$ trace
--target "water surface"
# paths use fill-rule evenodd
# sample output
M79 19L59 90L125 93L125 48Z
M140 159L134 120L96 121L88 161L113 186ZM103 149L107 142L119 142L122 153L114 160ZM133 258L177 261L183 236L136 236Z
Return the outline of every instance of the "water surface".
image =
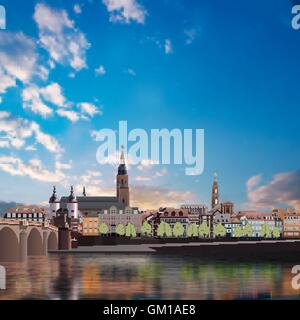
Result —
M7 270L7 290L0 292L0 299L202 299L300 299L300 290L294 290L291 284L292 278L291 269L294 264L273 262L249 263L233 263L221 261L203 261L200 257L182 256L166 256L147 254L76 254L72 255L51 255L47 257L30 257L26 263L9 263L3 264Z

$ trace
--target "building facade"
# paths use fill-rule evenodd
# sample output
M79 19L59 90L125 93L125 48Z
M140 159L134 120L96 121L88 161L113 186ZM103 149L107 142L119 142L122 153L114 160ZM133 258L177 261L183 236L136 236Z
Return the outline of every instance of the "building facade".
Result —
M101 211L98 216L100 224L104 223L108 226L110 234L116 234L116 227L120 224L126 227L130 222L134 226L137 234L140 234L143 220L143 215L139 212L138 208L112 206L108 209Z
M187 209L163 208L165 209L160 210L157 214L159 217L159 223L162 222L169 224L172 229L172 231L174 227L177 222L181 223L184 229L184 233L183 233L182 237L186 237L189 224L189 213Z
M279 209L277 208L273 210L272 214L276 217L278 217L282 222L282 232L283 238L292 239L290 238L299 239L300 237L300 212L289 208L285 209Z
M185 205L181 205L181 209L189 211L188 212L189 224L195 223L199 226L203 223L205 223L209 227L210 233L209 237L212 238L213 236L213 221L214 217L212 213L208 209L206 205L202 204L183 204Z
M14 208L8 209L4 216L5 219L22 220L32 221L41 223L47 221L48 219L48 213L44 208L34 205L27 206L23 205L21 205Z
M252 236L255 237L260 237L261 235L261 231L264 224L267 224L272 232L274 228L278 226L278 222L276 218L271 214L269 214L253 211L240 211L237 215L241 222L243 227L247 224L249 223L252 227L253 232Z

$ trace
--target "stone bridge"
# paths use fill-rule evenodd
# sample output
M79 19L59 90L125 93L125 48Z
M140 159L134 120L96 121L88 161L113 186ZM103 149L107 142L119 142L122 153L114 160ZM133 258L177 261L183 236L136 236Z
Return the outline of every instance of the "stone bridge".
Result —
M30 222L23 220L14 220L0 219L0 261L24 261L29 256L44 256L48 254L48 250L58 250L58 228L55 227L46 223Z

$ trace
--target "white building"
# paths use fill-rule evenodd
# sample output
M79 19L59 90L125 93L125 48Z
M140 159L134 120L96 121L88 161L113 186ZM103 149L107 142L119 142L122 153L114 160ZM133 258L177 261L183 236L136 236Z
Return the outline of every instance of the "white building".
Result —
M271 231L276 227L278 227L278 222L276 218L271 214L262 213L254 211L241 211L238 213L238 217L239 217L243 227L245 227L246 224L250 224L252 226L253 232L252 236L255 237L260 237L261 235L262 226L265 224L269 225Z

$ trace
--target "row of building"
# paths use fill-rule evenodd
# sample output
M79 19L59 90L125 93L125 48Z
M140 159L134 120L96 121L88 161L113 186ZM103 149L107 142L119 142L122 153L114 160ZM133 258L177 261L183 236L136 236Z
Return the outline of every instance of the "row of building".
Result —
M117 226L130 224L134 226L137 234L141 234L143 221L148 221L152 228L152 236L156 238L158 225L162 222L169 224L171 228L178 222L184 227L183 237L187 236L189 225L194 224L198 226L204 223L209 231L208 237L213 238L215 227L221 224L226 230L226 237L237 237L238 227L243 229L247 224L251 224L252 237L259 237L265 225L271 230L277 229L282 238L300 238L300 212L289 209L275 209L269 213L265 213L253 211L241 211L235 212L233 202L220 202L219 184L216 175L213 182L211 197L211 209L203 204L186 204L178 208L161 208L156 211L141 211L138 207L130 207L130 195L128 175L123 151L122 151L116 179L116 195L107 197L101 196L88 196L84 186L81 196L76 196L72 186L69 195L59 198L54 187L53 192L49 200L49 210L36 206L20 206L8 210L5 214L5 219L22 219L40 222L48 220L56 226L70 229L74 238L81 236L99 236L99 225L104 224L108 227L108 234L115 235Z

